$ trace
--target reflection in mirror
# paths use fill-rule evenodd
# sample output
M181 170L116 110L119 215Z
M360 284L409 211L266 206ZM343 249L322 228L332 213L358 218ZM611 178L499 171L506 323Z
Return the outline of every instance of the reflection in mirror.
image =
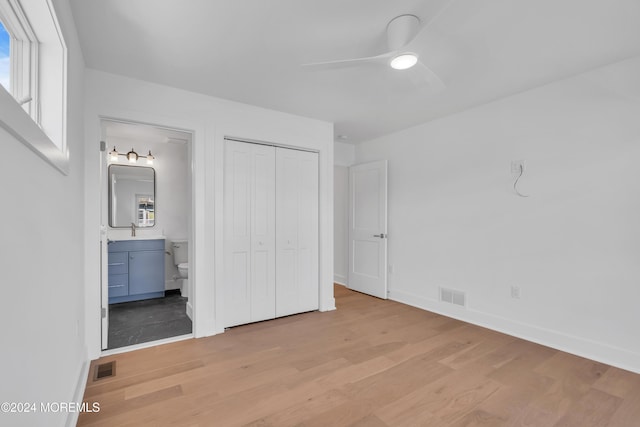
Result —
M111 164L109 168L109 226L113 228L128 228L133 223L137 227L151 227L155 225L155 173L154 168Z

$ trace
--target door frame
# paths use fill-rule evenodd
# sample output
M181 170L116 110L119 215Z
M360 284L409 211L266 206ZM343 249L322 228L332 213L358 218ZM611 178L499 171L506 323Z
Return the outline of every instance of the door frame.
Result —
M107 171L108 167L107 155L108 143L106 149L100 152L100 175L99 179L100 209L100 278L99 282L100 290L100 349L101 355L115 354L171 342L187 339L195 336L196 326L195 306L196 296L196 276L194 269L190 267L189 282L189 299L185 310L192 321L192 333L114 349L107 349L109 314L108 291L108 252L107 245L108 213L107 209L109 196ZM190 140L186 141L187 147L188 162L191 170L190 183L191 200L188 229L190 230L188 240L190 249L188 254L190 266L195 266L195 244L194 244L197 226L194 220L194 211L196 207L196 201L194 193L195 177L195 149L194 145L195 131L174 126L106 116L99 116L99 131L100 141L105 141L106 137L103 132L102 125L105 121L131 125L144 125L168 130L184 132L191 135ZM105 315L102 315L104 309Z

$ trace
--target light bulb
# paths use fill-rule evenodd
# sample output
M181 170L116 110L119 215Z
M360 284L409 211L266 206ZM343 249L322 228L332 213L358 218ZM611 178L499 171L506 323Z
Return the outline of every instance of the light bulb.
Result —
M117 161L119 153L117 151L115 146L114 145L114 150L109 153L111 162L112 161Z
M130 152L127 153L127 158L130 163L137 163L138 158L138 154L132 148Z

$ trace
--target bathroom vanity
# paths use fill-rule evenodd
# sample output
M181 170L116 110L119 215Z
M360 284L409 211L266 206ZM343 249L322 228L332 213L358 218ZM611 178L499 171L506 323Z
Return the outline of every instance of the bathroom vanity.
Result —
M164 266L165 258L165 239L132 239L130 240L114 240L108 242L108 280L109 304L163 297L165 288Z

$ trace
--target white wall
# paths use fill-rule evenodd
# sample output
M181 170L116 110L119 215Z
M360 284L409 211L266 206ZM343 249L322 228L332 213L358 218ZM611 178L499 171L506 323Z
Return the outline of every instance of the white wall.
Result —
M86 70L86 139L90 145L99 140L101 116L160 125L194 132L192 175L192 195L195 205L192 214L190 281L195 282L194 332L196 336L204 336L222 332L222 322L216 318L224 303L220 286L223 270L222 255L222 237L223 187L222 176L224 136L230 136L319 150L320 169L320 310L335 309L332 284L333 274L333 126L329 123L278 112L92 70ZM100 303L99 284L100 276L98 242L100 238L98 191L100 174L100 157L97 150L88 150L86 157L87 166L86 181L86 241L87 337L91 358L99 355L100 342L99 307Z
M636 59L591 72L362 144L356 147L356 161L389 160L389 263L394 265L394 274L389 276L390 298L504 331L640 373L640 343L636 328L640 321L638 302L640 298L640 202L640 88L636 82L640 71L640 60ZM465 309L438 302L438 286L449 287L467 292L468 305ZM520 187L529 198L517 197L511 188L510 160L525 159L528 165ZM521 287L521 299L510 298L512 284Z
M349 206L348 193L348 177L349 179L348 167L355 163L355 145L337 141L334 144L334 282L347 285L348 277L348 210Z
M68 145L70 152L70 173L65 176L7 133L0 129L3 154L0 158L0 178L2 182L0 215L3 243L0 255L3 295L0 299L0 318L2 335L0 397L3 402L62 402L74 401L79 380L84 384L83 369L87 358L84 343L84 297L82 260L84 256L83 221L84 140L83 135L83 61L68 3L64 0L53 0L68 49ZM0 424L15 426L60 426L65 424L68 413L0 414Z
M355 163L355 145L337 141L334 144L334 165L349 166Z
M344 285L348 285L348 249L349 199L348 200L349 190L348 186L349 180L349 167L336 165L334 167L334 282Z

